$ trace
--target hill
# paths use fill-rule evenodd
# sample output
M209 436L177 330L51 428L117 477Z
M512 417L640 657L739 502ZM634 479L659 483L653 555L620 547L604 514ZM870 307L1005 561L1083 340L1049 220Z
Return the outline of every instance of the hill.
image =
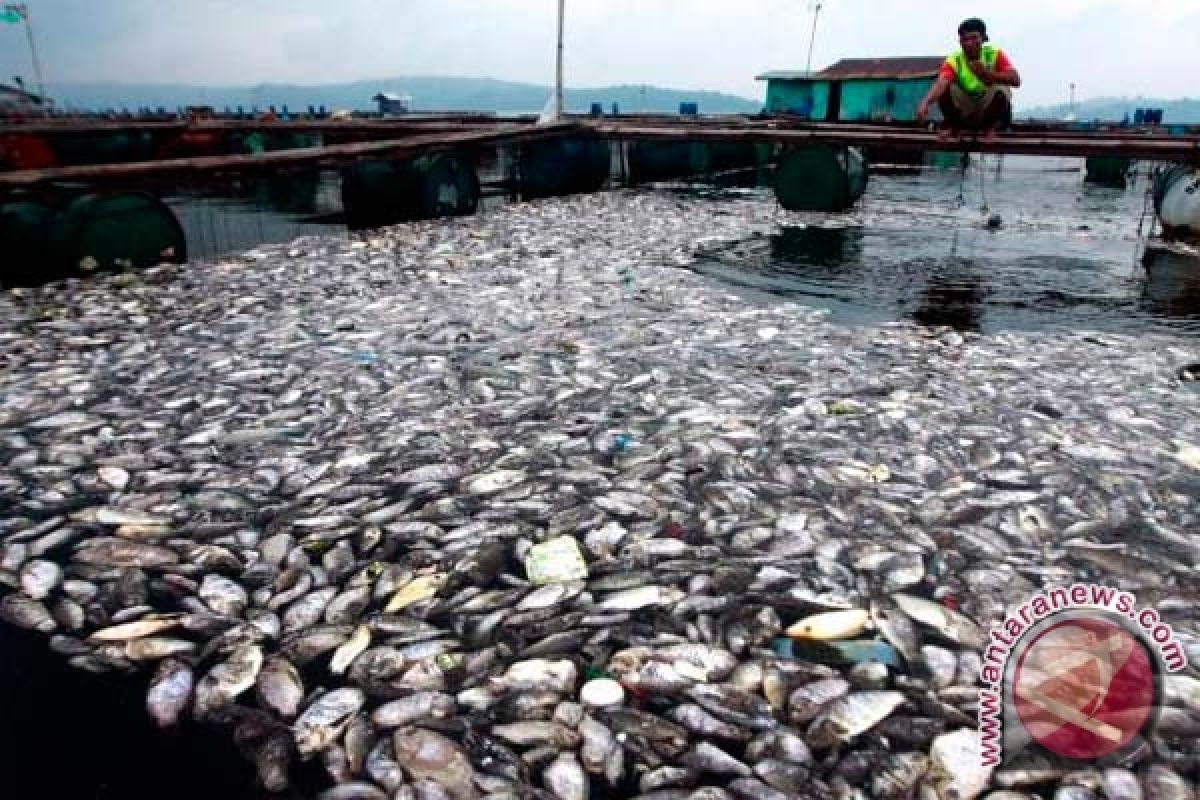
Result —
M1185 98L1172 100L1157 98L1135 97L1089 99L1076 104L1076 118L1082 120L1121 121L1126 113L1132 118L1137 108L1151 108L1164 110L1164 124L1200 124L1200 99ZM1071 111L1069 105L1063 104L1019 111L1017 116L1022 118L1061 119Z
M382 80L312 86L267 84L250 87L211 87L165 84L65 83L52 86L50 92L60 107L93 110L149 107L173 109L189 105L209 105L218 109L242 107L246 109L288 106L292 111L304 111L309 105L334 109L373 110L372 97L380 91L412 96L414 110L494 111L501 113L536 113L544 108L553 91L547 86L498 80L436 76L409 76ZM763 108L759 101L713 91L633 86L568 89L564 98L569 111L587 112L594 101L604 104L606 111L616 102L622 111L677 112L680 102L698 102L703 113L755 113Z

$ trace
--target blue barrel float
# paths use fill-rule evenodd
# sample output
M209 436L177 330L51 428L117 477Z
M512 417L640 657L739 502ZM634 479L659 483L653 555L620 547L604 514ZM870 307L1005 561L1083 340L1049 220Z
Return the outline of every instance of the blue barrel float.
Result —
M480 192L479 181L474 169L463 156L448 153L425 156L407 161L365 161L345 169L342 174L342 200L347 226L353 230L376 228L401 222L445 216L464 216L474 214L478 206Z
M143 268L167 262L182 263L187 259L186 237L174 213L155 196L142 192L82 194L57 207L33 199L0 204L0 251L14 256L6 259L0 281L5 285L29 285L95 272Z
M782 207L790 211L839 212L849 210L865 193L868 180L867 165L861 153L855 149L834 147L826 145L806 145L783 152L775 178L775 194Z
M609 179L612 157L609 142L603 139L586 137L565 137L521 144L519 160L521 198L525 200L599 191Z

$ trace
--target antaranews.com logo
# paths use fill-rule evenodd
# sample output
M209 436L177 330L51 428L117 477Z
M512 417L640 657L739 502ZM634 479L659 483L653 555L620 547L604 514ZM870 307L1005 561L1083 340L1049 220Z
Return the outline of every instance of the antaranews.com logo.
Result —
M1187 668L1187 653L1154 609L1138 607L1134 595L1106 586L1079 584L1038 594L991 631L981 670L983 684L978 713L984 766L995 767L1034 744L1057 756L1078 761L1094 761L1121 754L1153 728L1161 702L1163 673L1176 673Z

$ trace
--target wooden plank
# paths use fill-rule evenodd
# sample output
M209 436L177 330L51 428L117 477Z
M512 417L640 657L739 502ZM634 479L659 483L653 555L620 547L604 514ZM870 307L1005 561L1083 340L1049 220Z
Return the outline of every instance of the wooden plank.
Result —
M56 182L74 182L91 183L233 172L261 171L300 166L333 166L376 158L401 158L471 146L485 146L556 137L588 132L575 123L563 122L539 127L521 126L500 126L478 131L448 134L429 134L390 141L357 143L324 147L292 149L256 154L175 159L117 164L96 165L0 173L0 188L14 189Z
M582 123L598 135L615 139L677 141L749 142L773 142L783 144L826 144L850 146L883 146L921 150L1074 157L1109 156L1156 160L1200 163L1200 139L1179 137L1157 138L1118 137L1099 134L1087 137L1065 137L1037 134L1001 134L990 142L978 137L965 138L958 142L942 142L933 132L915 131L852 129L837 127L808 130L758 128L732 129L706 127L638 126L597 122Z
M49 123L42 121L18 124L0 124L0 134L27 134L51 136L72 135L88 135L100 133L174 132L190 131L211 132L355 133L453 131L531 124L530 120L472 119L406 119L389 120L300 120L278 121L256 120L201 120L190 123L186 121L78 121L71 123Z

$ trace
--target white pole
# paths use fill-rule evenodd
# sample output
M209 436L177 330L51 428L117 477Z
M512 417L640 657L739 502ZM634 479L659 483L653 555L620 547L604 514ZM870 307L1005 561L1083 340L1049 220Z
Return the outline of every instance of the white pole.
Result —
M39 93L43 101L44 107L48 112L48 99L46 93L44 81L32 26L31 17L28 5L23 3L7 6L5 8L15 10L22 17L25 27L34 71Z
M563 67L565 0L558 0L558 20L556 74L556 92L555 99L556 119L561 119L564 112L564 78Z
M814 5L814 10L813 23L806 69L806 74L811 75L812 62L819 17L822 9L822 3L817 1Z

